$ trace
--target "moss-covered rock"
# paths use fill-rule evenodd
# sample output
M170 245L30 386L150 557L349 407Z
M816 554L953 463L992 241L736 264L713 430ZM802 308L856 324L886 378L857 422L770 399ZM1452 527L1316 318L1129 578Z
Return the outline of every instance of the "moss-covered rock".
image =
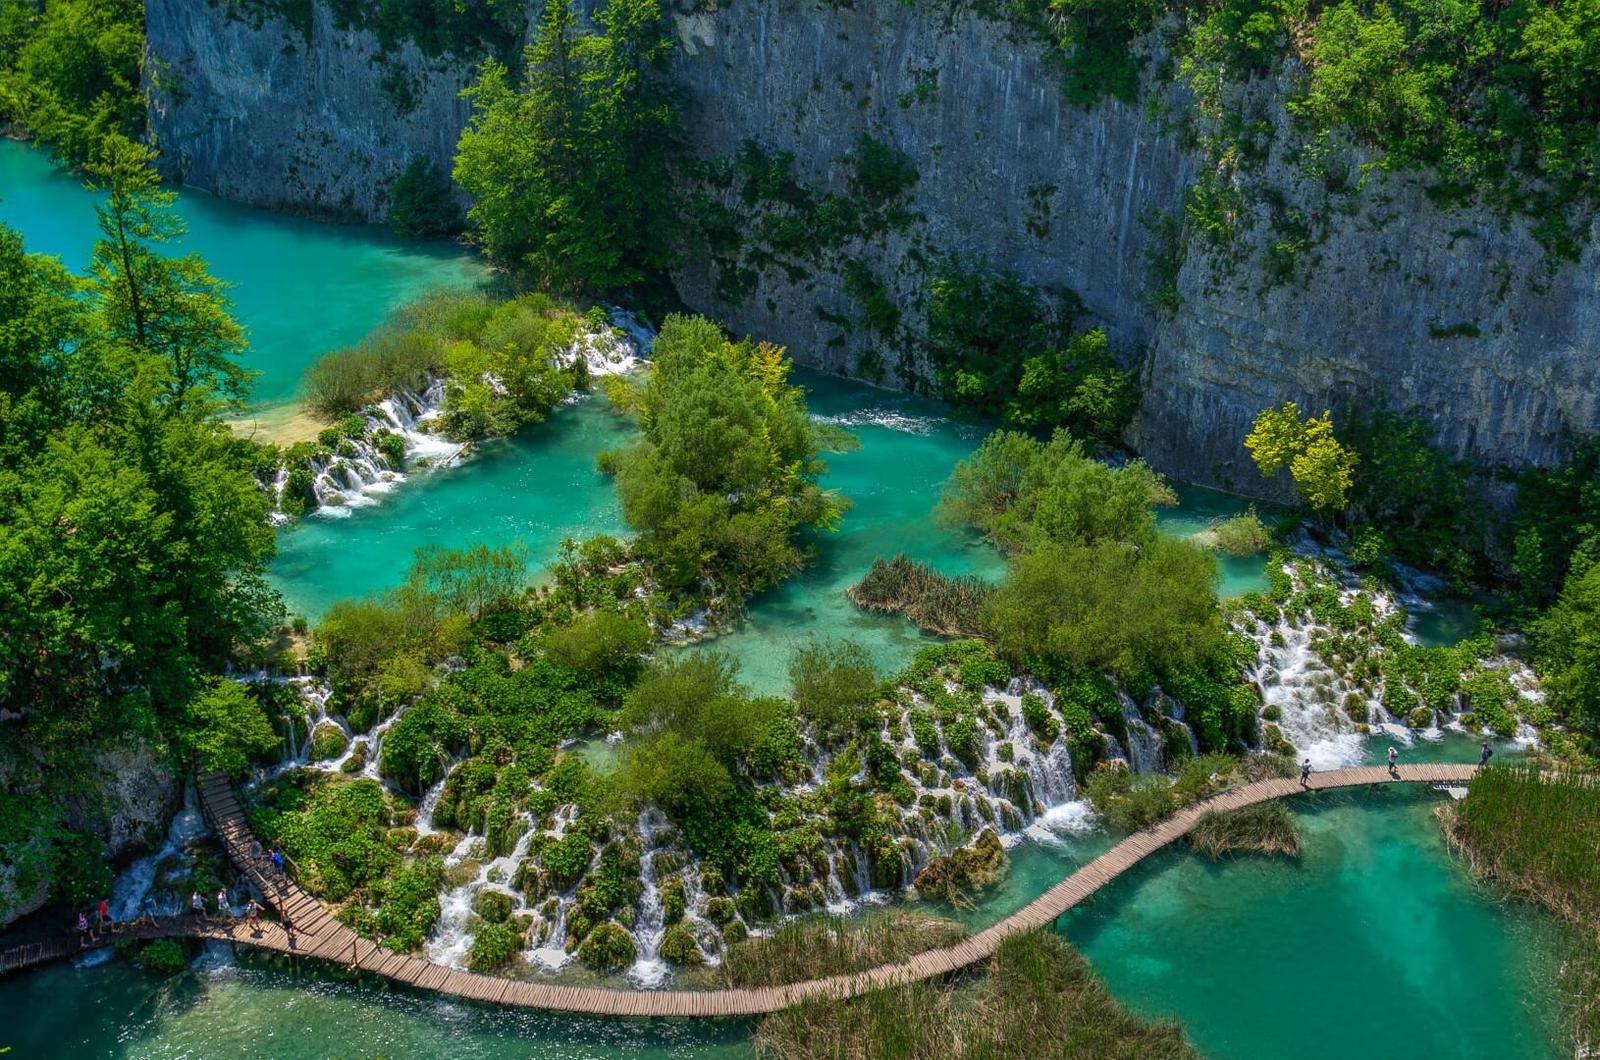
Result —
M472 904L473 912L487 922L498 924L507 921L514 905L510 896L498 891L482 890L474 898Z
M632 937L624 928L613 922L606 922L592 929L584 939L578 950L579 959L587 966L598 971L614 971L629 966L636 958L636 949Z
M660 947L660 955L664 960L677 965L697 965L704 962L693 933L683 924L674 924L665 931Z
M335 758L343 754L349 744L349 740L342 728L333 721L323 720L317 724L311 734L310 745L310 752L312 760L323 760Z
M992 886L1004 875L1008 859L995 831L986 827L971 844L950 854L936 858L918 873L915 882L918 892L927 897L934 897L956 904L970 903L970 893Z

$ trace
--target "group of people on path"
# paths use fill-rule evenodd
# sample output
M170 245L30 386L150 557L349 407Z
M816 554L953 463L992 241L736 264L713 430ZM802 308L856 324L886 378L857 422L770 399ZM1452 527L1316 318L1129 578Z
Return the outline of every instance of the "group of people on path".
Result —
M1398 761L1399 753L1396 746L1390 745L1387 752L1388 771L1392 777L1398 778ZM1310 758L1305 758L1302 762L1300 768L1300 781L1303 788L1309 788L1309 779L1313 770ZM1479 768L1486 766L1492 757L1494 752L1487 739L1481 742L1480 751Z
M110 897L105 897L93 909L79 909L76 918L76 927L80 936L80 945L86 947L96 942L104 930L120 931L122 927L111 914ZM263 875L272 874L278 878L280 888L286 880L284 855L278 850L264 851L259 842L252 839L250 850L252 861ZM139 915L131 923L153 926L157 921L156 900L154 894L146 894L141 902ZM215 918L227 920L236 919L225 888L219 887L214 898ZM260 935L260 913L266 908L252 897L246 904L244 916L256 937ZM206 901L197 888L190 894L189 911L200 920L211 919L213 915L208 911ZM280 922L286 933L293 931L287 910L281 910Z

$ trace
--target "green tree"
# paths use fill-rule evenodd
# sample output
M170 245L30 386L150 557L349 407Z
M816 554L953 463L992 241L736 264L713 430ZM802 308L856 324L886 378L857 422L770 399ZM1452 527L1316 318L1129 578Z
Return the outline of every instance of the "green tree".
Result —
M1575 564L1557 601L1532 627L1542 678L1555 703L1571 721L1585 727L1593 735L1600 736L1600 563L1586 557L1584 562Z
M243 331L231 316L224 285L212 276L198 254L169 259L157 253L154 246L181 237L185 223L172 209L176 193L163 189L152 167L154 151L114 134L106 137L86 167L92 187L106 191L106 203L95 208L101 237L95 245L89 268L104 336L141 354L160 371L156 381L171 411L182 411L188 402L218 400L229 406L241 405L253 377L236 362L244 347Z
M582 31L570 0L549 0L524 58L521 84L513 87L507 67L493 59L485 62L477 82L466 91L474 114L459 142L453 177L474 198L468 216L490 259L529 273L540 286L569 290L605 291L646 281L670 265L675 206L673 166L680 149L678 106L662 68L672 43L657 0L609 0L596 16L597 30Z
M1303 419L1296 403L1292 401L1259 414L1244 442L1262 475L1269 478L1287 467L1301 497L1315 511L1328 516L1343 511L1347 505L1359 456L1336 438L1330 412Z
M450 182L425 155L417 155L412 158L390 189L389 223L398 235L413 238L437 238L449 235L460 228L460 212L454 200Z
M244 684L224 677L211 678L187 704L177 725L177 740L188 762L198 772L220 771L234 777L244 776L251 760L275 750L281 742L259 700Z

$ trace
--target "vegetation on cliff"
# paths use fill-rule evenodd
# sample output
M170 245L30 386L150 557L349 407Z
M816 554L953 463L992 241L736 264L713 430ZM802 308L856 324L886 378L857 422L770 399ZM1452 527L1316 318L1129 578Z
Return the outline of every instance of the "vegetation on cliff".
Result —
M670 264L676 197L673 165L678 152L679 118L675 97L661 70L672 41L657 0L609 0L596 12L594 29L584 29L570 0L549 0L523 59L519 84L503 63L488 59L470 93L474 116L459 140L453 177L474 199L468 214L473 233L491 260L547 289L603 292L653 281Z

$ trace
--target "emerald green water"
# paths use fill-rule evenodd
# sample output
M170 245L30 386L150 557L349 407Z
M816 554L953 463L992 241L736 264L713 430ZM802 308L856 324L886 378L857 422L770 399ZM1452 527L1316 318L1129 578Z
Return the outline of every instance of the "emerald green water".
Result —
M1556 942L1550 922L1526 908L1500 906L1484 898L1451 860L1431 815L1440 795L1386 788L1378 794L1326 794L1295 801L1305 840L1299 862L1250 857L1218 865L1175 851L1157 856L1068 918L1067 935L1090 959L1116 996L1142 1014L1178 1018L1202 1052L1235 1060L1369 1056L1552 1058L1561 1056L1558 1029L1548 1023Z
M247 330L251 346L247 366L260 372L253 399L259 405L281 403L295 396L304 369L322 352L360 340L399 305L432 287L471 285L486 276L486 270L472 257L454 245L400 241L378 227L329 225L241 206L195 192L183 192L177 204L189 230L172 252L201 253L217 277L229 282L236 317ZM28 250L58 256L70 269L83 270L98 234L93 209L100 197L83 189L81 178L55 169L47 155L21 143L0 140L0 220L23 233Z
M281 532L271 577L293 611L318 617L331 602L391 587L402 581L417 548L430 544L460 547L478 543L498 545L522 542L535 569L556 556L562 539L625 531L613 488L596 469L596 455L625 442L631 425L609 411L603 399L593 398L558 408L546 422L511 439L488 443L463 466L416 473L375 505L352 510L346 518L310 517Z

